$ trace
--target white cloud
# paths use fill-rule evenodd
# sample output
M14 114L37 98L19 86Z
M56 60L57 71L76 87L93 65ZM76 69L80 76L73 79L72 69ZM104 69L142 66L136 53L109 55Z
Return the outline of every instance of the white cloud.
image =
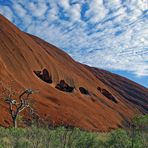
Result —
M2 14L3 15L11 21L13 21L13 14L11 10L8 6L0 6L0 14Z
M18 13L20 17L24 17L26 14L26 10L19 4L15 4L14 6L13 4L13 10L14 8L17 15Z
M29 2L28 5L29 10L33 16L38 17L40 17L44 16L45 12L47 11L48 7L45 2L39 2L35 3L33 2Z
M104 0L90 0L89 3L89 8L87 12L86 13L86 17L87 17L90 19L88 20L95 23L103 19L105 16L107 12L108 11L104 8L103 1Z
M47 10L46 18L48 21L49 19L51 23L53 21L57 19L58 19L58 8L56 4L54 3L50 3L50 6L51 8Z
M79 21L81 16L80 11L81 13L81 6L78 4L76 4L72 6L71 7L69 11L69 13L71 20L75 21Z
M69 9L70 5L69 4L69 0L62 0L58 1L58 4L65 9Z
M8 6L2 4L0 7L0 12L17 25L22 29L26 31L35 35L39 36L49 42L65 50L66 51L77 60L83 63L102 68L108 69L123 70L130 71L134 73L139 76L148 76L148 35L148 23L146 10L148 9L148 4L147 6L146 0L124 0L126 1L118 0L49 0L38 0L34 1L24 0L26 1L18 0L13 0L12 5ZM13 13L11 8L15 11ZM82 11L84 12L82 15Z

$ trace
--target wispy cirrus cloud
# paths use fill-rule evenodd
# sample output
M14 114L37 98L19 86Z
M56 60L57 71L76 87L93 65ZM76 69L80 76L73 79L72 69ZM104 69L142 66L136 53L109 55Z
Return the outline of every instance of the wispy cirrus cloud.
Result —
M11 10L8 6L1 6L0 4L0 13L4 15L6 17L11 21L12 21L13 16L13 12Z
M0 12L20 28L25 31L38 36L55 45L61 48L67 52L73 57L77 60L83 63L93 66L99 67L107 69L122 70L130 71L134 73L139 76L148 76L148 24L148 5L147 0L101 0L31 0L33 1L25 0L26 1L18 0L9 0L6 2L0 0Z

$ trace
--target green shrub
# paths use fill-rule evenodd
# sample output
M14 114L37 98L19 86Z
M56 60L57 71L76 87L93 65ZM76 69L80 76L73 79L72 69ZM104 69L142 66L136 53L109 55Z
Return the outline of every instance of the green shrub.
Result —
M0 147L5 148L7 145L7 148L12 148L12 138L8 137L2 137L0 140L0 145L1 143Z
M51 148L144 148L148 147L148 135L146 130L142 131L139 132L140 128L138 128L138 132L136 127L136 129L133 137L133 130L129 129L128 130L118 129L113 131L109 133L95 133L79 130L81 129L75 128L71 128L57 127L52 129L44 128L40 128L33 126L29 128L4 128L0 127L0 148ZM144 123L138 118L138 124L139 122L138 127L141 127L139 125L143 124L145 128L146 124L146 119L143 119ZM132 146L132 141L133 143L133 147ZM136 122L137 124L137 119Z
M28 139L24 137L21 138L20 137L15 145L15 148L29 148L33 147L33 145L31 141L31 140Z
M106 145L111 148L130 148L131 144L131 141L125 130L119 129L117 130L116 130L112 132L111 133Z

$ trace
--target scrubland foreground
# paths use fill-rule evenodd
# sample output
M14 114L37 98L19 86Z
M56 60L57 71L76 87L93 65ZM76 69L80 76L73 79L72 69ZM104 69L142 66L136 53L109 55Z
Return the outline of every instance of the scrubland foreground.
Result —
M54 128L52 127L40 128L36 126L34 126L27 128L6 128L0 127L0 148L147 148L148 146L148 115L142 115L144 116L139 116L134 119L130 129L120 129L114 130L108 133L104 133L92 132L83 131L77 128L72 128L58 127Z

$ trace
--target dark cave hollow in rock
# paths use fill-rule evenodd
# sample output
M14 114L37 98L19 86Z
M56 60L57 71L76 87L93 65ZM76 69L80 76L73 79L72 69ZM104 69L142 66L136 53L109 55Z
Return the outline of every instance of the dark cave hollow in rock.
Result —
M60 80L60 82L56 85L55 89L56 88L62 91L69 92L73 92L74 88L74 87L68 85L64 80Z
M82 94L89 95L89 94L88 90L83 87L79 87L79 89Z
M50 74L49 76L49 73L47 69L43 69L42 71L34 71L34 72L36 75L37 76L42 80L47 83L52 83L52 78Z

